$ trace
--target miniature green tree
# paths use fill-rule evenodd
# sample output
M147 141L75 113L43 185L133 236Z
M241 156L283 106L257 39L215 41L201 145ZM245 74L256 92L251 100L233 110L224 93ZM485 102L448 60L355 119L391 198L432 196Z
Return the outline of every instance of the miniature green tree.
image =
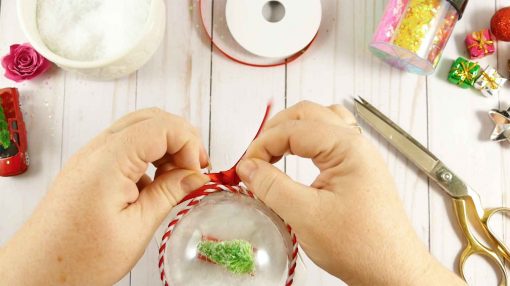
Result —
M211 261L226 268L230 272L234 274L253 274L255 269L254 252L252 245L248 242L243 240L219 241L214 241L204 240L199 243L198 248L199 253Z
M0 99L0 146L4 148L2 149L7 149L10 147L11 143L10 138L10 134L7 120Z

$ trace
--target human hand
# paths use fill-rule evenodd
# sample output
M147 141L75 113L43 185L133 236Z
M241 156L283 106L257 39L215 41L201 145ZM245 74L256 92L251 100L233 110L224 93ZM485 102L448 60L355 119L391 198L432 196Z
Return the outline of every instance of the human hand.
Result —
M303 102L277 115L269 121L261 135L254 141L237 170L244 183L264 202L293 227L302 248L317 265L351 285L463 285L463 281L440 265L427 251L412 228L396 190L392 177L380 155L356 127L356 119L348 110L341 106L324 107L313 103ZM321 172L310 187L294 181L271 164L290 154L311 159Z
M197 131L183 119L157 109L147 109L126 116L112 125L71 158L53 184L49 192L27 224L22 229L0 252L0 276L6 285L112 285L124 276L140 258L158 226L170 211L184 196L208 182L208 177L200 173L200 169L207 165L208 159ZM151 162L157 167L156 177L153 182L145 173Z

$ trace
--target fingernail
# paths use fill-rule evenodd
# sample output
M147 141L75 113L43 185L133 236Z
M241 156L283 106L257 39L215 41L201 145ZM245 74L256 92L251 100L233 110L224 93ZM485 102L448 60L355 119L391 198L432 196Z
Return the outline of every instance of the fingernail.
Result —
M206 175L198 173L193 173L181 179L181 187L184 192L188 193L194 191L199 188L201 187L210 181L209 177Z
M256 163L254 161L250 159L246 159L241 161L238 166L237 171L238 174L245 183L250 183L255 172L257 168L257 167Z

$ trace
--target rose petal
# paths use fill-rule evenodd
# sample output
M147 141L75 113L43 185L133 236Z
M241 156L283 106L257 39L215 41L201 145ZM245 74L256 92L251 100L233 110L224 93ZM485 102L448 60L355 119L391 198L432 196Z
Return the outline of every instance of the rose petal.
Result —
M16 63L18 66L23 67L30 67L28 68L32 67L37 66L37 61L30 58L28 58L26 62L22 62L21 60Z
M43 58L43 60L40 65L39 69L41 70L41 74L45 73L46 72L52 67L52 63L48 60L45 58Z
M20 72L16 66L12 65L6 70L15 75L22 76L22 73Z
M21 75L9 72L6 70L5 74L4 74L6 78L10 79L16 82L19 82L23 80L23 77Z
M14 44L10 46L10 53L11 55L15 54L15 52L19 47L20 45L18 44Z
M27 75L32 74L34 70L34 68L21 68L17 67L17 71L18 70L20 74Z
M22 68L28 68L34 65L32 61L29 58L28 61L25 62L21 61L17 64Z
M12 60L12 56L8 55L6 55L2 60L2 65L5 69L6 68L8 64L13 62Z
M20 56L19 60L21 63L25 63L30 62L32 58L28 55L24 55Z

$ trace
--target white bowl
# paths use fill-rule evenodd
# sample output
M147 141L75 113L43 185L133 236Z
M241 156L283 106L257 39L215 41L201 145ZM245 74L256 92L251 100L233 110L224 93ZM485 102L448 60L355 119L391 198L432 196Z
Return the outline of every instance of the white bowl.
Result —
M77 72L91 77L96 79L109 80L124 77L134 72L143 66L154 54L163 40L166 22L166 14L165 5L163 0L152 0L148 19L143 33L134 45L117 56L110 58L92 61L80 61L68 59L60 56L51 51L42 40L38 29L36 16L37 6L37 0L22 0L18 2L18 16L22 29L31 45L42 55L65 70Z

